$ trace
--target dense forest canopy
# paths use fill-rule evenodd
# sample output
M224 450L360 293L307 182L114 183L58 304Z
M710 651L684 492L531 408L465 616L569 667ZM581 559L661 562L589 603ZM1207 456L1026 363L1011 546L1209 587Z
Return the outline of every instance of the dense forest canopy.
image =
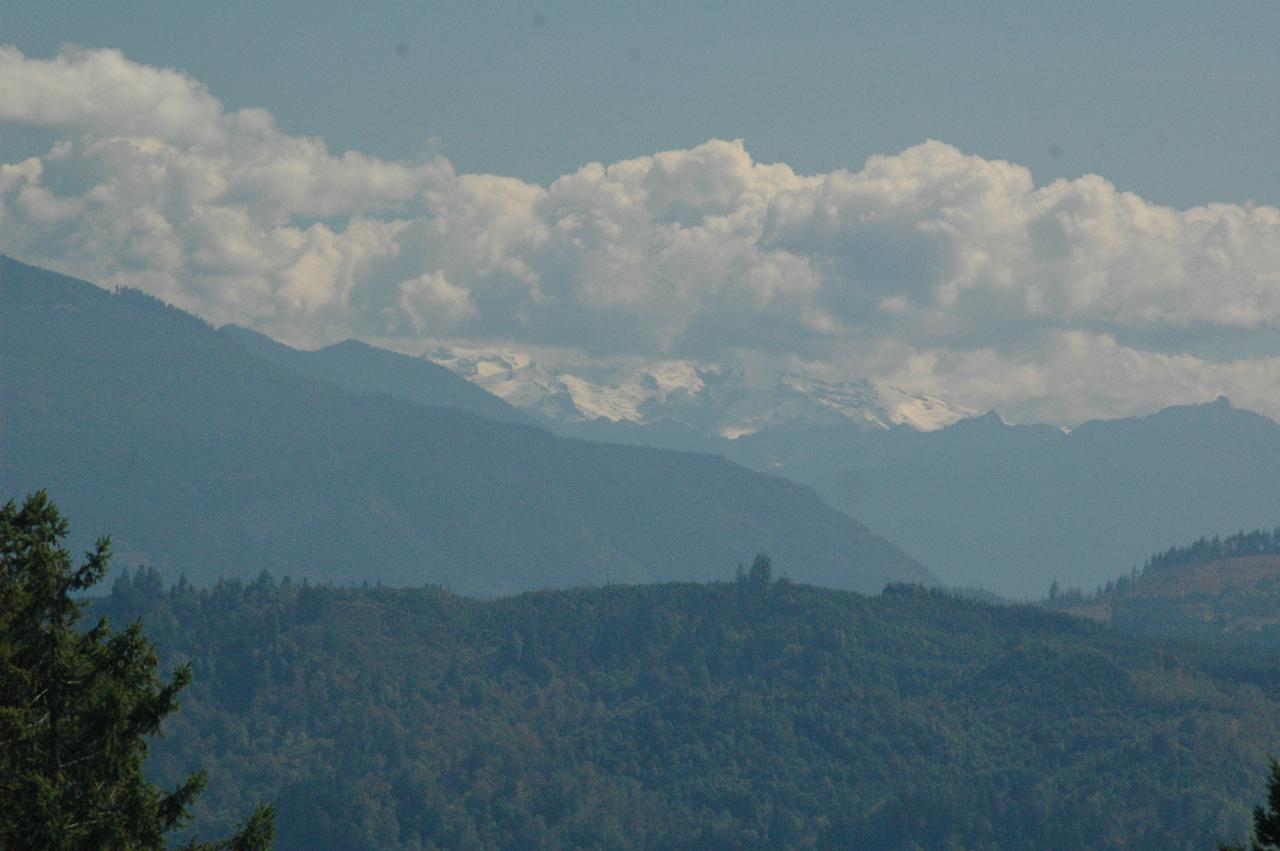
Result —
M1265 754L1280 742L1280 686L1274 657L1202 650L1178 655L1078 619L1030 607L994 606L900 585L874 598L793 584L755 565L737 581L534 593L483 602L436 590L317 587L268 577L199 589L183 583L167 588L154 570L122 576L96 608L123 622L140 617L170 663L191 663L196 680L150 764L158 782L208 763L211 783L198 811L201 829L223 829L253 800L270 800L279 810L280 848L721 847L1003 848L1064 847L1202 848L1244 833L1265 772Z

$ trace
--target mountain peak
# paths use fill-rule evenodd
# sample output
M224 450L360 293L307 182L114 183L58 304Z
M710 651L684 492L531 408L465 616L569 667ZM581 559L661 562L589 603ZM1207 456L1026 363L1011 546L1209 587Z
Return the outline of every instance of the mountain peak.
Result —
M1233 405L1226 395L1220 395L1211 401L1171 406L1165 408L1153 415L1158 418L1173 421L1200 422L1230 422L1263 421L1274 426L1275 421L1260 414Z
M733 439L762 432L851 425L857 428L879 430L902 424L919 431L936 430L973 415L974 411L942 400L862 378L831 380L795 372L759 373L720 364L677 360L620 359L611 363L571 364L542 364L527 354L506 350L454 350L439 348L425 355L518 407L536 413L547 420L564 425L601 422L646 426L676 424L708 437Z
M326 346L319 350L337 353L358 353L378 351L389 351L387 350L380 350L373 346L363 341L351 338L347 338L336 343ZM402 355L399 357L408 357ZM390 354L398 354L393 352Z
M1002 431L1014 427L993 408L982 414L965 418L957 421L946 430L950 431L973 432L989 432Z
M497 594L555 585L719 578L743 554L766 551L795 568L793 579L875 593L888 581L937 582L923 565L801 486L748 470L717 457L566 440L518 423L481 418L480 401L513 420L525 417L442 367L391 352L302 351L267 340L256 352L189 315L77 283L85 295L75 302L48 295L59 287L47 272L5 265L0 280L0 309L0 331L0 408L5 415L0 478L16 494L45 487L86 517L89 530L111 530L122 552L142 554L153 566L189 569L196 580L268 570L340 582L368 579L416 586L429 581L473 594Z

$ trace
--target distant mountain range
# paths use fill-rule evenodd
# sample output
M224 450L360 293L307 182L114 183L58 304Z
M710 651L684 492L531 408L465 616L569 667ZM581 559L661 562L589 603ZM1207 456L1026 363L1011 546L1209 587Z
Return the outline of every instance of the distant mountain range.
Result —
M1265 417L1232 407L1225 398L1207 404L1172 407L1150 416L1086 423L1072 430L1045 425L1010 425L992 411L980 416L938 399L913 397L862 380L833 385L784 374L771 384L750 384L738 373L677 363L618 371L560 370L511 352L436 353L427 356L544 420L560 434L622 443L718 453L741 464L810 485L837 507L860 519L932 568L949 585L982 587L1019 598L1041 597L1052 582L1089 587L1104 583L1169 542L1280 523L1280 425Z
M249 329L234 325L225 325L217 330L256 356L297 373L361 394L380 393L414 403L464 411L495 420L526 425L537 425L539 421L453 372L430 361L376 348L360 341L348 340L314 351L295 349Z
M514 421L523 417L441 371L353 343L314 353L292 353L240 332L218 333L200 320L131 289L114 293L5 258L0 259L0 494L15 497L45 487L75 521L79 541L110 532L123 564L144 562L200 582L222 575L251 576L262 570L314 581L440 584L464 593L491 594L548 586L730 577L736 564L763 550L774 555L796 580L865 591L879 590L887 581L937 582L927 569L867 528L826 505L812 490L710 456L568 440ZM421 402L434 400L502 418L504 422ZM363 395L341 387L365 386Z
M864 379L834 382L788 372L752 375L741 369L676 360L651 362L623 360L614 363L564 366L541 363L526 353L510 350L457 350L442 348L427 353L426 358L450 369L493 394L563 430L573 431L574 426L610 424L687 432L690 441L702 437L731 439L764 431L804 429L819 426L846 425L882 430L901 423L928 432L978 413L933 397L915 395Z
M437 364L349 341L314 352L296 350L241 328L212 328L132 291L114 295L6 259L1 265L0 484L6 492L60 483L104 504L73 506L94 531L113 531L127 553L176 568L183 559L177 525L224 530L216 565L192 566L191 571L249 572L253 558L300 575L446 582L458 590L491 591L582 582L714 577L684 574L685 566L733 563L768 548L815 583L874 590L887 579L931 579L923 562L949 585L986 588L1014 598L1039 599L1052 582L1092 589L1139 563L1169 542L1280 523L1280 424L1220 400L1128 419L1090 422L1076 428L1010 425L993 413L947 423L964 411L939 400L902 398L862 380L830 385L790 375L762 384L733 371L681 362L571 370L542 365L515 353L436 351ZM146 487L184 498L183 507L165 507L175 527L147 518ZM839 511L831 511L809 491L707 457L705 452L810 486ZM381 568L351 572L350 562L379 551ZM601 446L602 442L701 453L692 455ZM532 422L590 443L552 438ZM209 431L211 422L236 439L219 443ZM197 386L174 381L174 374L200 375ZM753 489L776 496L776 504L749 495ZM441 407L485 417L474 422ZM296 430L297 446L279 436ZM260 508L269 493L279 504Z
M1224 398L1211 403L1171 407L1150 416L1086 423L1068 432L1052 426L1010 426L993 415L963 421L936 433L917 433L904 429L868 434L820 435L742 445L728 457L814 485L834 505L854 514L931 566L949 585L979 585L1013 597L1041 597L1055 579L1064 585L1096 586L1143 562L1147 555L1173 542L1258 527L1270 528L1280 522L1280 423L1234 407Z

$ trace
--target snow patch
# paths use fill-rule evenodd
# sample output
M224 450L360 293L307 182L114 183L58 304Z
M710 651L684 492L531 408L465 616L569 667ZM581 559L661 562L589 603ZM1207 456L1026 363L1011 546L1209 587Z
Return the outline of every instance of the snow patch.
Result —
M634 358L559 365L540 363L530 353L509 349L435 349L424 357L449 368L514 405L557 422L599 421L641 423L677 422L703 434L735 439L762 431L851 424L868 429L887 429L900 424L922 431L932 431L977 414L973 410L933 397L915 394L865 379L829 381L793 372L749 376L742 370L715 364L702 364L681 360L642 361Z
M906 425L919 431L930 431L939 430L962 420L979 415L978 411L931 396L912 394L890 385L884 385L880 390L881 403L888 410L891 421L896 424Z

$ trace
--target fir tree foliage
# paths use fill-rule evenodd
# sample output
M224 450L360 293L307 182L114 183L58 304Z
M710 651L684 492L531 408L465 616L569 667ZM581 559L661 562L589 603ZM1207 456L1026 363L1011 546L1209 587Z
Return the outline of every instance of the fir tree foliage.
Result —
M104 618L87 631L79 627L83 612L82 594L103 579L110 556L109 539L100 538L77 567L64 544L69 524L43 490L27 498L20 508L13 500L0 508L0 802L0 847L8 849L152 849L165 847L165 836L186 821L189 807L206 783L203 771L190 776L169 792L150 783L143 773L148 737L157 733L164 718L177 709L177 695L191 680L190 666L179 666L166 683L157 674L157 653L137 622L120 632L112 632ZM204 851L253 851L269 847L275 835L271 808L262 806L228 840L184 847Z
M1253 813L1254 835L1249 845L1219 845L1220 851L1273 851L1280 848L1280 765L1273 758L1270 762L1267 808L1255 807Z

